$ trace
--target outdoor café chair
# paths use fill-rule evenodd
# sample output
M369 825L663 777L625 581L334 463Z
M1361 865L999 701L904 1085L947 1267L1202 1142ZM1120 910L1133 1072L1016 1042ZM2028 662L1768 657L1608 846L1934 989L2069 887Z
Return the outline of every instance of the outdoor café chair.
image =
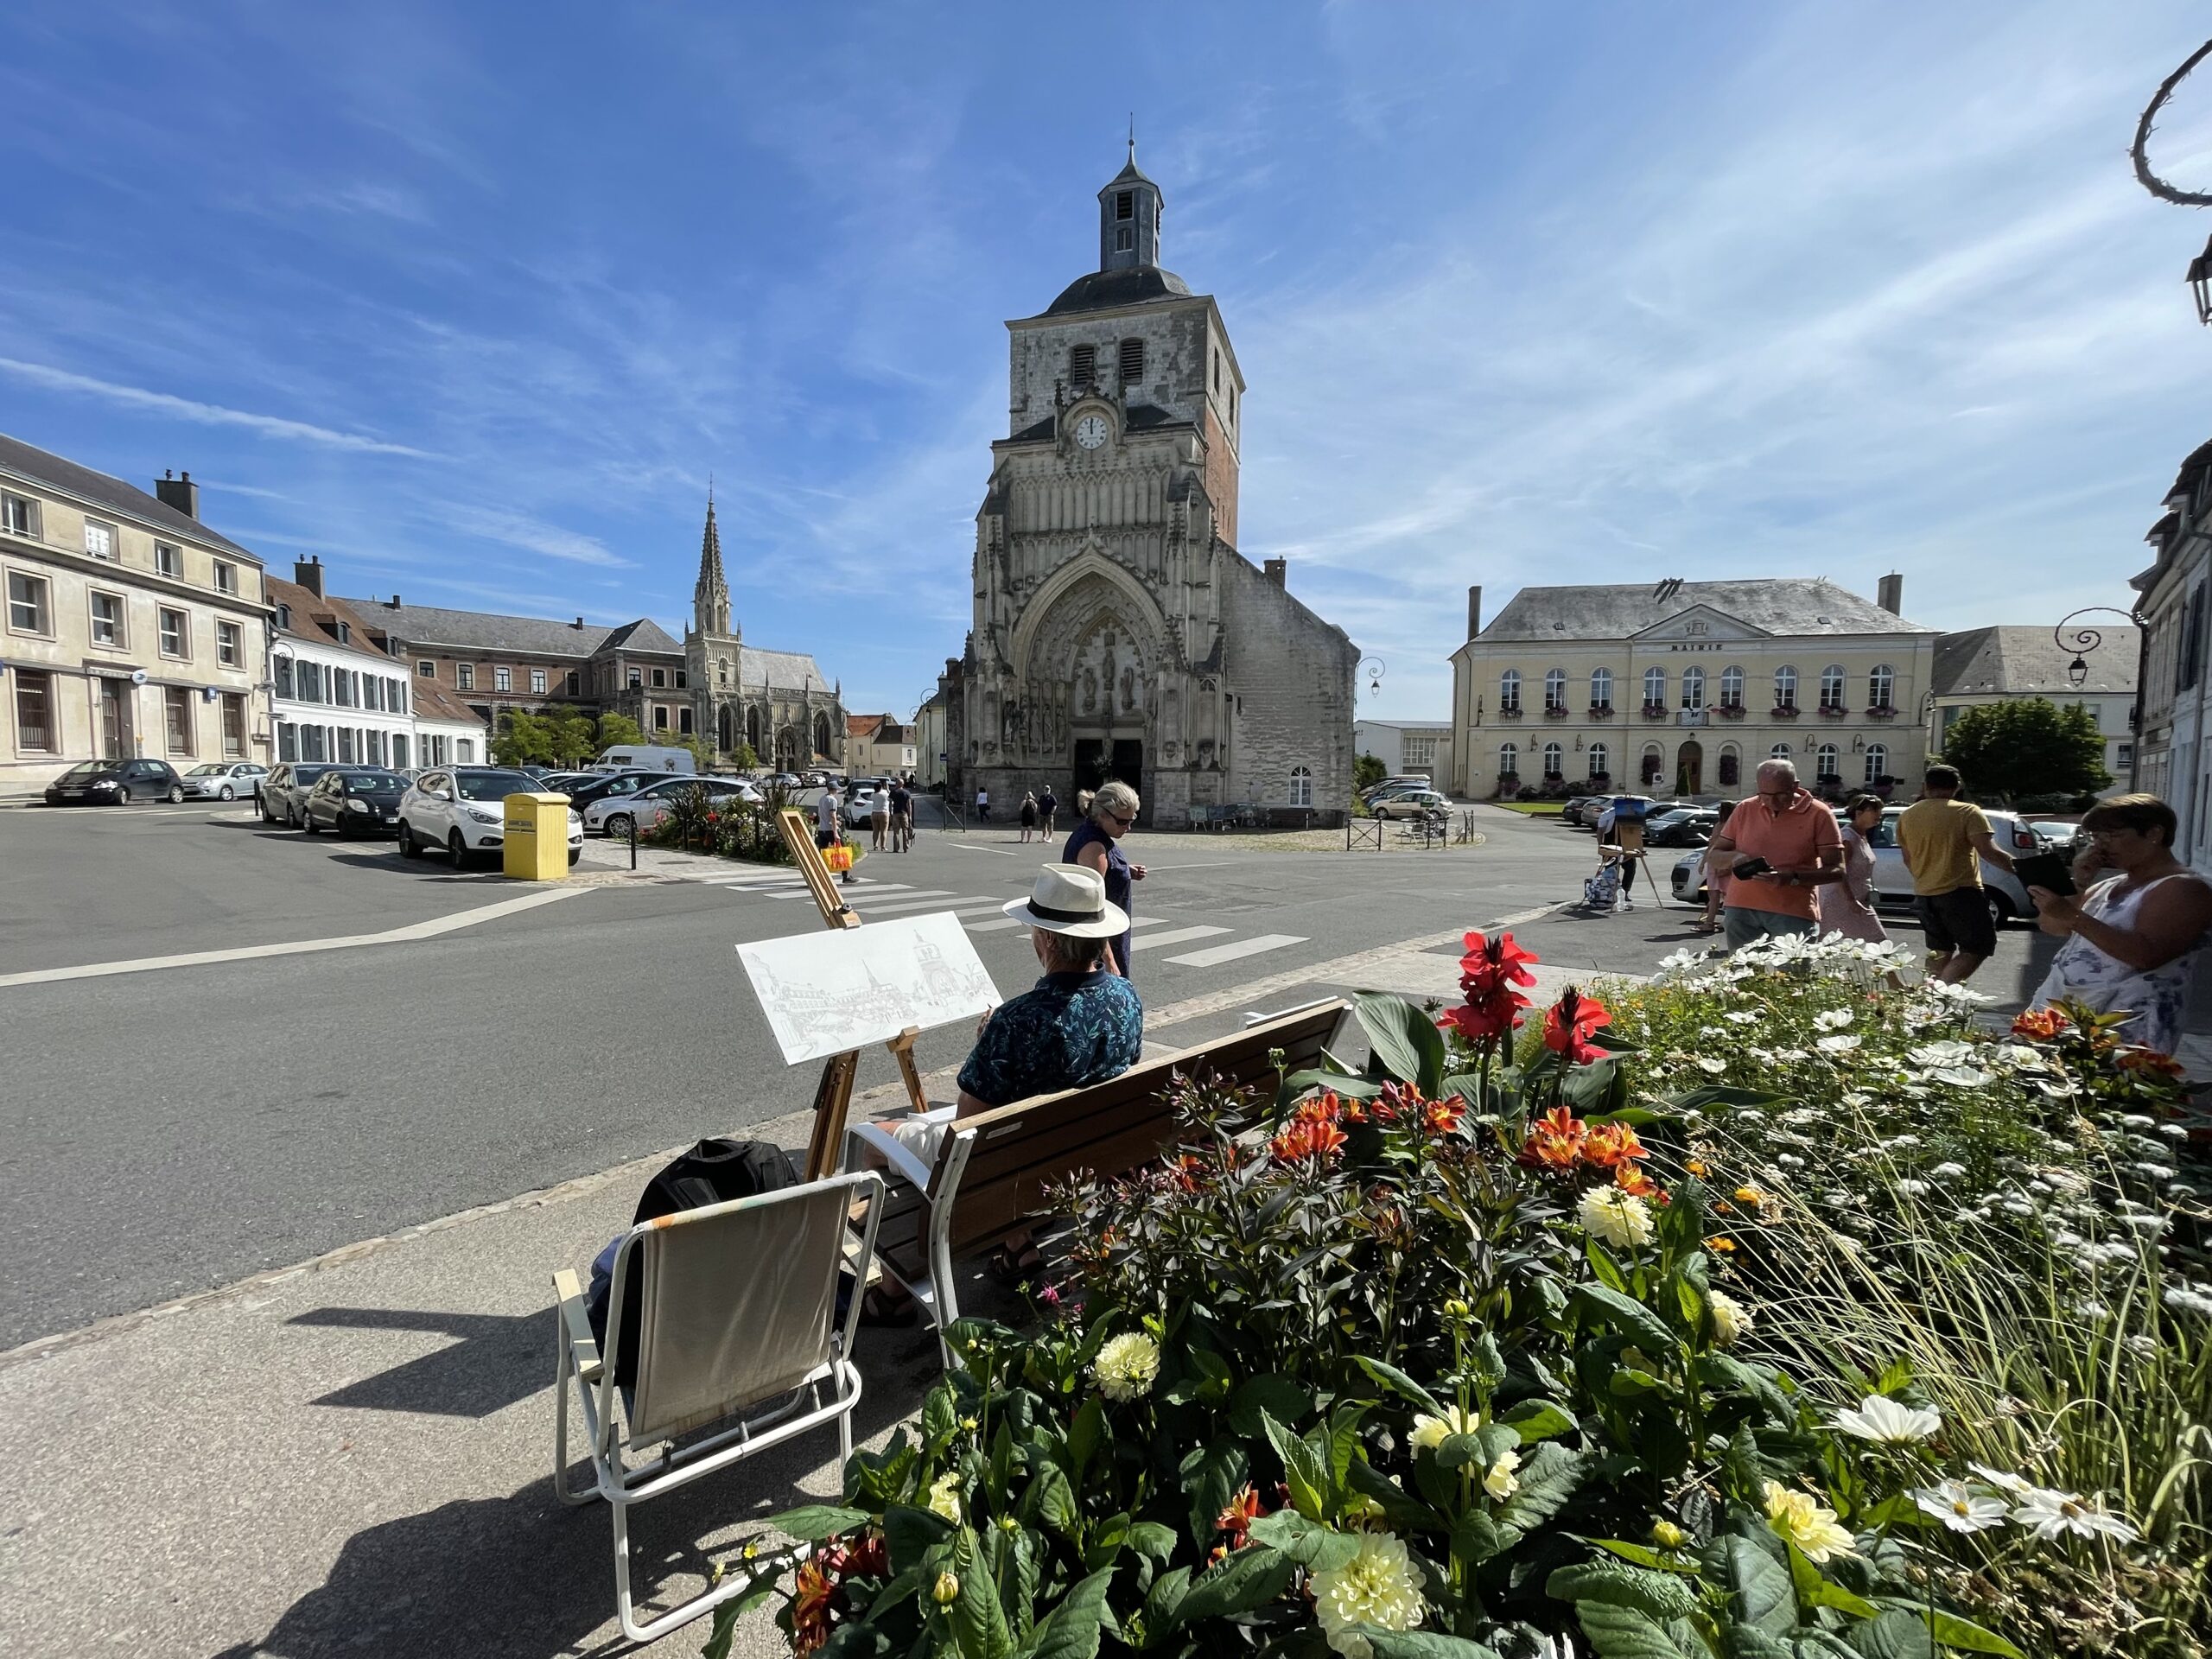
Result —
M632 1611L627 1509L834 1421L842 1460L852 1454L851 1416L861 1395L861 1379L849 1359L861 1306L856 1282L842 1321L836 1319L840 1275L851 1237L862 1270L873 1249L884 1184L864 1171L642 1222L621 1240L613 1268L607 1323L610 1351L602 1354L590 1328L584 1296L573 1270L556 1272L556 1439L554 1483L561 1501L575 1507L601 1498L611 1507L618 1615L626 1637L646 1643L699 1617L746 1586L741 1573L643 1624ZM615 1355L632 1258L642 1252L641 1306L631 1382L617 1389ZM571 1386L588 1433L594 1486L580 1491L569 1485L569 1408ZM866 1199L866 1221L848 1233L855 1200Z

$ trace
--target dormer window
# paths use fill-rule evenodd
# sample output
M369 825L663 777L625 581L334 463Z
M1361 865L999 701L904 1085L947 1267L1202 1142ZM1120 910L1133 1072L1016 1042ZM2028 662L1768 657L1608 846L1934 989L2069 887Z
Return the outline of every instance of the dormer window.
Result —
M342 619L336 621L336 632L338 643L342 645L349 645L351 642L351 633L350 624Z
M1134 220L1135 216L1135 197L1133 189L1116 192L1115 201L1115 217L1117 221Z
M1094 346L1080 345L1072 347L1070 355L1070 379L1071 385L1079 389L1095 383L1096 351Z
M277 624L280 629L289 632L292 627L291 611L289 604L280 603L277 607Z
M1121 381L1125 385L1141 381L1143 378L1145 365L1145 342L1140 338L1122 340L1119 346L1119 372Z

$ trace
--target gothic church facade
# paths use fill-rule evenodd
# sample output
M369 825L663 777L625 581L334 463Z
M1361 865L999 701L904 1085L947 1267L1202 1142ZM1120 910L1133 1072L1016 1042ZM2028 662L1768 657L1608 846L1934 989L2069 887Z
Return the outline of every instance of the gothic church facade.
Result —
M997 804L1049 784L1064 801L1111 776L1138 788L1148 823L1179 828L1210 807L1249 804L1275 822L1339 823L1351 801L1356 651L1345 634L1288 594L1285 561L1257 568L1236 551L1238 464L1245 384L1217 303L1159 264L1162 200L1159 187L1135 165L1133 144L1128 166L1100 192L1100 262L1037 316L1010 321L1010 435L993 443L994 468L976 526L972 632L943 681L948 783L957 799L987 787Z
M692 628L684 634L684 678L693 702L692 730L711 737L722 763L736 764L742 746L749 746L760 764L796 772L814 766L842 766L845 759L847 718L840 686L826 680L811 654L760 650L743 644L741 626L734 621L711 494L707 509Z

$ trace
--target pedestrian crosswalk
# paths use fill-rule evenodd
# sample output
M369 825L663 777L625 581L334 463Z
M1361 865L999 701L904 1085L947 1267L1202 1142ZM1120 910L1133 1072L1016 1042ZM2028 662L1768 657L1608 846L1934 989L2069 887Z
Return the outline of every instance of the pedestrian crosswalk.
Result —
M1007 900L1004 895L963 893L955 889L929 888L858 874L841 889L865 918L948 912L961 918L969 932L981 935L1014 931L1022 924L1001 913ZM1270 932L1236 939L1229 927L1209 924L1180 924L1167 917L1133 918L1133 950L1153 951L1214 939L1217 943L1163 958L1172 964L1205 968L1307 944L1307 937ZM704 883L741 896L797 904L811 898L802 877L794 870L763 869L705 878Z

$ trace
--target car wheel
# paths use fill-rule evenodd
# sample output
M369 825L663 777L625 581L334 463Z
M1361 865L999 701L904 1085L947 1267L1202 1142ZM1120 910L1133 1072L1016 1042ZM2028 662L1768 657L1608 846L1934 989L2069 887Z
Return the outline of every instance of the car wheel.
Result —
M464 867L468 854L465 842L460 831L456 829L449 832L448 839L448 849L454 867L457 871Z
M423 849L414 836L410 825L404 821L397 827L397 847L402 858L414 858L421 855Z
M235 799L235 791L231 785L226 785L219 790L219 798L226 803Z
M301 812L301 827L305 833L310 836L319 833L319 828L309 810Z
M2006 896L1993 889L1985 888L1985 897L1990 911L1993 927L2001 932L2014 916L2013 906Z
M580 861L582 855L582 849L578 848L570 849L568 855L568 863L570 868L575 868Z
M265 824L272 824L275 821L265 797L257 795L256 800L256 807L262 823Z
M167 800L173 804L181 804L185 799L183 786L180 784L171 785L167 794Z
M284 824L289 829L296 829L300 827L299 817L296 804L288 799L285 805L284 815Z
M608 839L627 839L633 830L634 820L630 815L612 815L605 821L604 830Z
M116 798L118 805L127 806L131 804L132 797L130 790L127 786L118 787Z

